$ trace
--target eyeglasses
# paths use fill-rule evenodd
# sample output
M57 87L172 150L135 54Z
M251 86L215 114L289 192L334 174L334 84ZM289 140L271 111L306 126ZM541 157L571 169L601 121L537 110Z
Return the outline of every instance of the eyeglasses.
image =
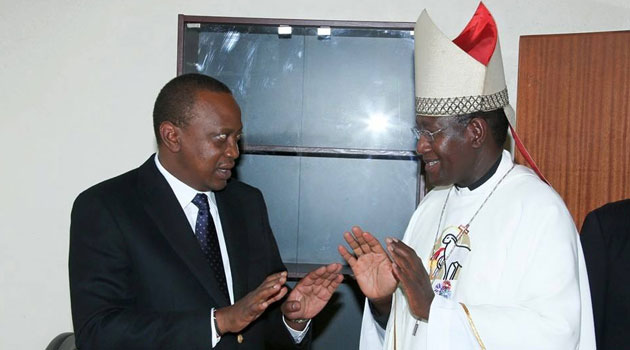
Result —
M448 128L448 125L437 130L432 132L425 129L420 129L416 127L411 128L411 129L418 141L423 136L427 138L427 139L430 143L434 142L434 136Z

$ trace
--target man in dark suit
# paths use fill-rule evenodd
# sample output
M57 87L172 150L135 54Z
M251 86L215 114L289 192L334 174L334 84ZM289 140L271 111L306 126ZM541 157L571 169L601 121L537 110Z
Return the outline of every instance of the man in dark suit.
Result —
M630 199L607 204L589 213L585 219L580 236L585 258L589 279L595 326L597 349L630 349L630 280Z
M73 322L79 349L276 349L309 347L310 320L323 308L342 279L339 263L324 266L310 273L290 292L285 285L287 275L270 228L264 200L259 190L229 178L239 153L238 144L242 131L240 109L226 86L212 78L195 73L174 78L161 91L154 106L154 127L159 151L137 169L96 185L79 195L74 204L71 219L69 269Z

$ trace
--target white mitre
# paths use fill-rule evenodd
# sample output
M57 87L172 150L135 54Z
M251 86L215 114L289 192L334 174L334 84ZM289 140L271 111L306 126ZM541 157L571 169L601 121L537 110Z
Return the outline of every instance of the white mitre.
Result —
M414 29L415 41L415 115L434 117L442 117L462 115L478 112L485 112L502 108L509 122L511 131L517 147L530 165L543 181L547 182L520 140L516 132L516 118L515 113L509 102L496 23L487 8L481 1L472 18L457 38L450 40L435 24L424 9L417 21Z
M510 124L515 125L514 112L509 103L497 30L494 20L481 2L476 13L461 34L454 40L449 39L443 32L438 29L425 10L420 14L415 27L415 74L416 114L430 116L449 116L467 114L480 111L487 111L504 108ZM471 55L476 54L481 61Z

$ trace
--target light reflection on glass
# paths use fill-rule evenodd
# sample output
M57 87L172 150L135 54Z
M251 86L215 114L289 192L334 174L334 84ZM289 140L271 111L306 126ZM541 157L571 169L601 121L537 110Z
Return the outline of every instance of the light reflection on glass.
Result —
M235 31L231 31L227 33L226 34L223 44L222 50L223 50L228 53L232 50L239 40L240 38L240 33Z
M381 133L387 130L390 126L389 121L389 117L381 113L375 113L371 114L366 122L367 124L368 130L374 133Z

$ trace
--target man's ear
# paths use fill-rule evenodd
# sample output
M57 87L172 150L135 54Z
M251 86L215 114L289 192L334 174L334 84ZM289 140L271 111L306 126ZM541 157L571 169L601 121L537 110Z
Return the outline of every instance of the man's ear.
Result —
M181 141L180 134L182 130L171 122L169 121L165 121L160 124L159 131L161 142L169 151L174 153L178 152L181 148Z
M489 126L485 119L476 117L473 117L469 123L467 127L471 137L472 137L471 144L473 148L480 148L484 143L488 137L489 130Z

